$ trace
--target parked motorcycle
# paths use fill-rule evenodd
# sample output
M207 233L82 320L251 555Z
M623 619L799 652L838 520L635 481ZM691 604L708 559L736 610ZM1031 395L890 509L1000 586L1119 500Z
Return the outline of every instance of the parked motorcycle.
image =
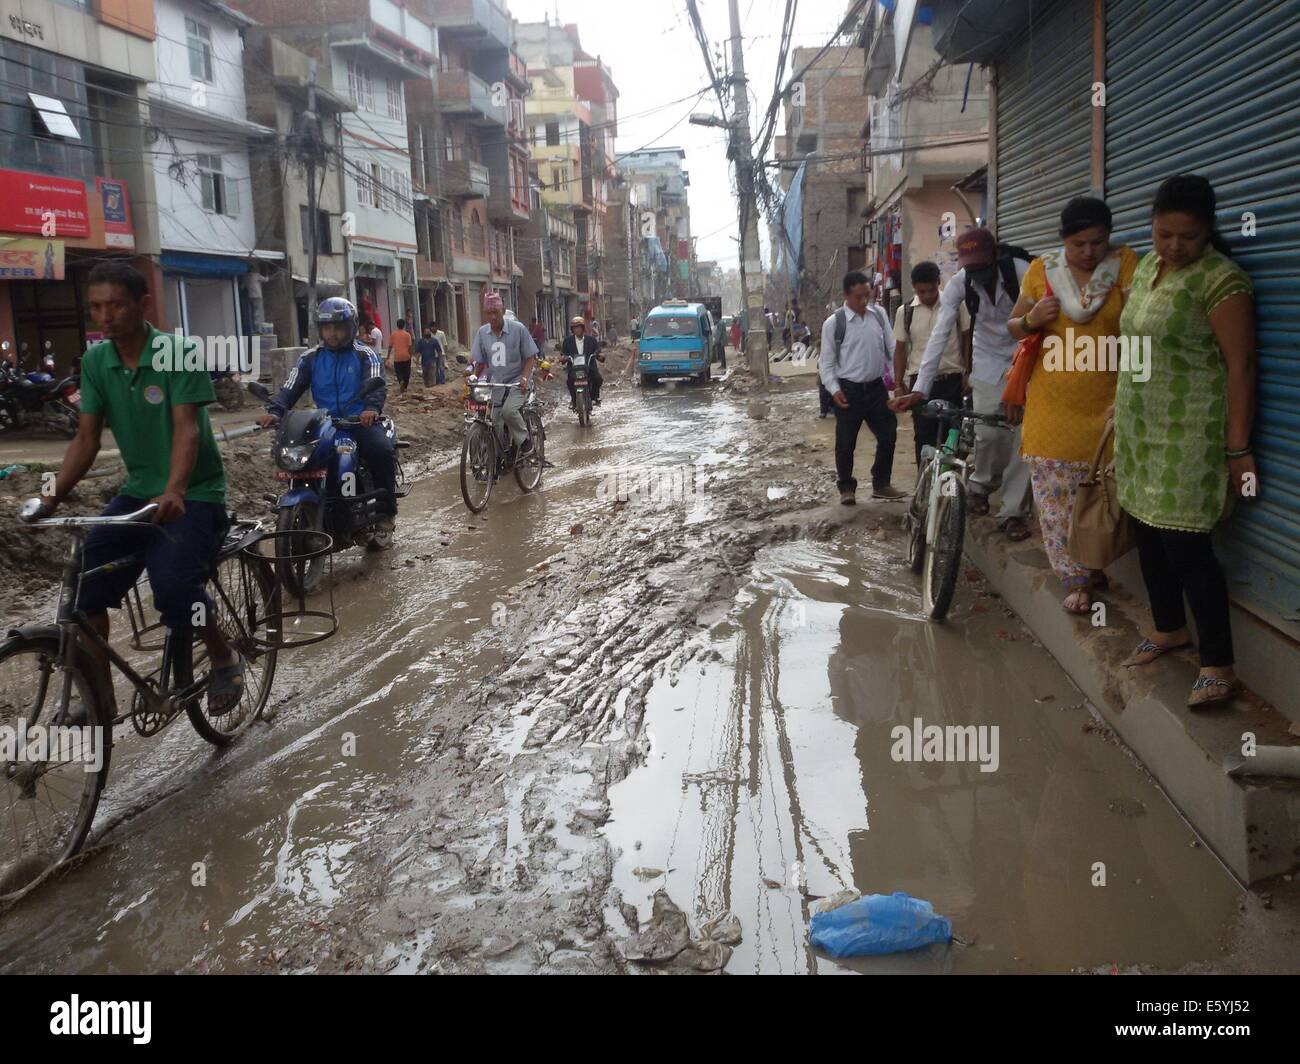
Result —
M379 507L384 489L378 489L368 468L360 459L356 442L348 430L360 425L358 418L333 418L323 409L288 411L279 422L272 450L278 479L287 486L283 494L266 496L278 513L276 532L312 532L330 535L335 552L357 546L380 550L390 545L392 533L377 527L384 516ZM324 554L310 550L293 550L294 537L281 537L276 546L295 559L280 565L280 577L290 594L299 598L313 591L319 583L324 569ZM399 451L410 444L396 439L396 426L386 414L378 420ZM367 378L354 399L362 398L385 386L381 378ZM271 399L271 392L259 382L249 382L248 391L264 403ZM398 454L397 471L397 497L402 499L409 493Z
M43 357L41 370L26 372L10 357L10 344L6 341L0 344L0 433L26 428L47 428L68 437L76 436L79 423L79 377L73 375L58 380L53 373L55 367L53 355Z

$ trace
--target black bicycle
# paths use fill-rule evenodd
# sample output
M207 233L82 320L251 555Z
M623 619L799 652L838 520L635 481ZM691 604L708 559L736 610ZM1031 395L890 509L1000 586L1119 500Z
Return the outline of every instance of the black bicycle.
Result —
M148 622L136 584L126 600L135 651L162 653L154 670L141 674L74 609L81 582L141 562L134 554L83 573L84 537L97 525L140 525L166 535L165 527L148 521L156 503L122 516L59 517L39 519L40 500L29 500L20 517L34 529L64 529L73 535L64 567L55 622L51 625L28 624L10 631L0 646L0 900L25 892L78 852L88 836L109 771L115 727L128 721L141 736L155 735L183 711L201 737L216 746L225 746L261 716L268 700L278 658L274 640L266 638L280 612L272 562L259 560L250 550L265 534L259 523L234 524L221 545L208 585L220 630L245 660L244 688L239 703L226 713L210 715L205 696L209 681L204 643L190 630L172 630ZM119 709L112 688L112 668L125 678L132 692L128 708ZM91 656L91 646L111 665L107 678ZM160 644L154 639L159 630L166 631Z

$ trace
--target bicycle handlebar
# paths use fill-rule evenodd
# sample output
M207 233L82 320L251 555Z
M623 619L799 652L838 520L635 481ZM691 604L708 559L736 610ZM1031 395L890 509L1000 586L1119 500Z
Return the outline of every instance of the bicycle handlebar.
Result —
M33 498L23 503L19 513L19 519L22 523L36 527L90 527L99 525L140 523L153 525L141 520L159 509L158 504L151 503L131 514L104 517L103 515L38 519L44 508L42 500Z

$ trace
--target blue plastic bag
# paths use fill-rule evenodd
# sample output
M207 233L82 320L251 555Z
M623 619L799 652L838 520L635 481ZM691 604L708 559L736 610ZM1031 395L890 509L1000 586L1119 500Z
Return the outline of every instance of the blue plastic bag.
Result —
M810 936L812 945L837 958L854 956L877 955L913 950L934 943L946 943L952 938L952 925L948 918L937 915L929 902L896 891L893 895L869 894L830 911L812 915Z

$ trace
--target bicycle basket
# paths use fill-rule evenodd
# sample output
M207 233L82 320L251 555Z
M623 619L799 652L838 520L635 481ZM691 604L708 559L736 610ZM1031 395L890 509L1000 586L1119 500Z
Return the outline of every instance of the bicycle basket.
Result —
M328 534L312 530L271 531L242 549L247 578L252 579L255 572L267 591L263 598L265 605L251 626L253 641L269 649L291 649L311 645L327 639L337 631L338 624L333 595L332 557L333 539Z

